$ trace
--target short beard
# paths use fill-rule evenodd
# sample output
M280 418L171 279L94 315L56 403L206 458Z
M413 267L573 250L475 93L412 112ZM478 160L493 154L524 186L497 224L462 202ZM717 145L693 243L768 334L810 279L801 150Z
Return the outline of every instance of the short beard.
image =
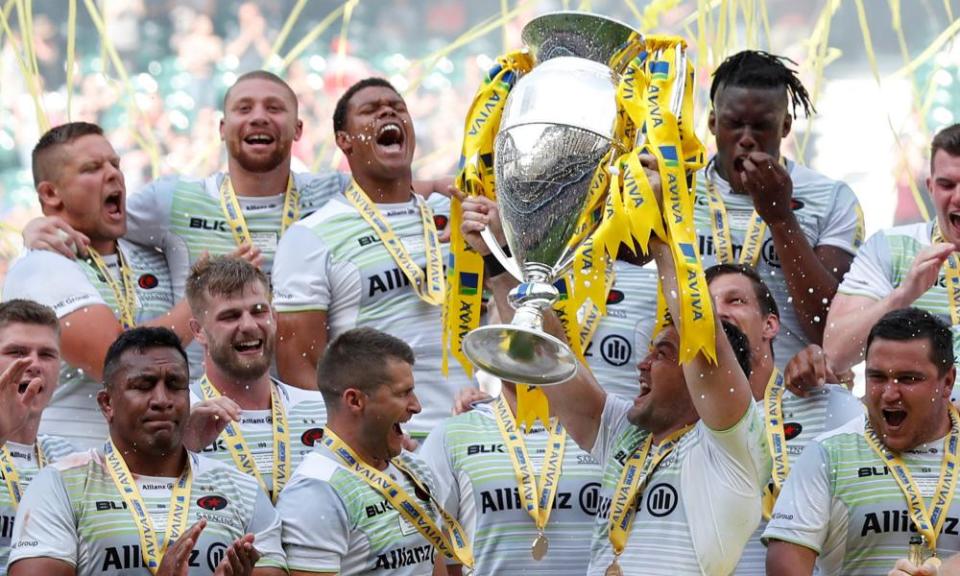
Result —
M256 360L246 361L238 357L236 352L230 343L221 344L209 350L210 357L216 366L225 374L237 380L244 381L254 380L266 374L270 368L270 360L273 354L273 344L264 338L263 355Z

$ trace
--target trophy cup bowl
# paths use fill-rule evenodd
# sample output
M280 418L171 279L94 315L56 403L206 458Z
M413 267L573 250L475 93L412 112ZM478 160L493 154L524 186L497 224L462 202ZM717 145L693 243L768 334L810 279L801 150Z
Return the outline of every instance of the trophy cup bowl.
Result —
M488 233L484 237L496 257L522 282L508 296L517 313L510 324L486 325L470 332L463 340L463 352L477 367L504 380L540 386L561 383L575 375L577 360L567 344L542 330L542 310L551 306L561 296L554 284L571 265L576 248L567 246L575 232L579 215L585 210L593 174L612 145L617 116L616 92L621 69L633 55L622 56L634 30L615 20L584 13L562 12L540 16L526 25L521 36L537 62L532 71L519 79L507 98L495 144L494 167L497 185L497 202L507 242L515 262L509 261Z

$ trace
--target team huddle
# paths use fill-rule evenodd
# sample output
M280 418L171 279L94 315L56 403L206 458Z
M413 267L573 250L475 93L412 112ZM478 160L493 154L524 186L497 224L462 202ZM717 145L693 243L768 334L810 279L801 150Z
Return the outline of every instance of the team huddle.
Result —
M937 216L929 222L887 229L865 240L862 210L850 186L782 157L780 148L798 111L813 113L807 92L783 58L748 50L727 58L713 74L709 123L718 151L695 177L695 229L716 316L716 364L700 356L682 364L681 333L668 319L682 317L671 247L659 240L618 253L607 304L573 380L545 388L550 417L523 431L517 420L518 385L504 381L492 398L457 366L442 370L442 296L427 288L446 260L451 209L470 248L487 257L484 230L505 245L496 202L463 195L446 181L413 181L415 130L403 99L388 81L369 77L346 90L333 113L334 136L351 172L302 175L291 171L291 148L303 131L296 95L282 79L264 70L241 75L224 97L220 133L228 155L227 171L204 178L166 177L128 196L118 156L98 125L72 121L42 135L33 151L33 176L42 214L23 231L27 250L8 270L0 309L0 574L21 575L482 575L855 575L960 574L960 486L960 414L952 404L960 324L960 124L942 129L931 142L929 188ZM511 320L507 294L518 282L486 257L487 322ZM866 362L866 396L853 396L851 366ZM558 317L547 312L543 328L559 339L567 338ZM641 160L649 182L659 192L657 160ZM657 325L658 286L666 304L668 322Z

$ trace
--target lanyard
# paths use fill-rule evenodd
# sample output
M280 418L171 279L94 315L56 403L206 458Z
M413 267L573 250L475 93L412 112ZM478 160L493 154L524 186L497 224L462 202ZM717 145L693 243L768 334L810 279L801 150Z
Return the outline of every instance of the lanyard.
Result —
M121 278L119 282L110 272L102 256L92 247L88 247L89 259L114 293L116 303L119 313L119 320L124 330L130 329L136 326L135 313L137 306L137 299L132 270L128 265L121 249L117 244L117 256Z
M692 429L694 425L688 425L667 437L658 445L652 458L648 458L653 447L653 435L648 433L646 439L640 446L636 447L626 461L611 501L608 524L609 530L609 537L615 557L619 558L625 547L635 516L636 508L634 504L642 488L664 458L669 455L686 433Z
M110 439L104 447L104 455L109 473L137 526L139 534L141 554L145 564L152 574L156 574L165 553L170 544L178 539L187 529L192 481L191 467L189 457L183 471L172 489L164 541L159 541L147 508L139 489L122 456Z
M930 550L936 552L936 543L955 491L960 463L960 416L954 407L950 406L948 410L951 422L951 429L944 441L941 469L935 493L931 502L932 506L928 509L923 497L908 468L899 455L886 449L867 419L864 434L868 444L886 465L892 474L905 498L910 516L918 531L923 537Z
M441 249L436 228L431 211L424 200L417 195L413 195L414 201L418 205L423 231L426 260L426 274L415 262L389 223L382 215L377 207L359 187L356 182L352 182L345 193L347 199L379 237L384 247L407 278L419 298L430 305L442 305L444 298L444 274Z
M20 482L20 476L7 445L5 443L0 449L0 464L3 468L6 485L12 501L14 510L18 508L24 489ZM35 443L35 451L37 458L37 465L38 469L42 469L45 465L46 459L43 453L39 440Z
M349 472L362 480L379 494L439 552L469 568L473 567L473 552L462 526L437 503L435 505L443 519L451 538L438 526L423 507L392 479L386 474L364 463L358 455L329 428L324 428L322 442ZM391 463L402 472L419 488L427 494L431 493L399 459L394 459Z
M539 556L538 561L546 552L547 541L544 532L550 516L558 487L561 472L566 440L566 432L555 418L548 430L547 450L539 479L537 477L521 432L517 428L515 420L505 399L502 394L493 405L494 412L499 430L510 458L517 482L521 504L535 522L538 535L535 542L534 553Z
M769 519L772 513L773 506L789 473L790 467L784 429L782 400L785 389L785 381L779 370L775 368L772 373L765 389L763 398L765 422L765 429L768 446L772 460L772 483L764 489L762 502L764 518Z
M956 325L960 324L960 265L956 253L951 253L945 261L944 266L945 281L947 293L947 298L950 311L952 325ZM934 222L931 241L933 243L946 242L941 233L938 223Z
M235 241L238 246L245 243L253 245L253 238L249 230L238 199L228 175L226 175L220 187L220 198L221 208ZM281 225L278 237L282 235L299 217L300 205L300 192L296 189L292 173L289 177L285 194Z
M262 477L238 423L230 422L223 431L228 449L238 469L243 472L254 477L265 493L270 494L275 505L280 492L289 479L291 470L291 456L289 448L289 430L286 412L276 385L271 385L271 409L273 441L272 491L268 489ZM204 374L199 384L204 401L219 397L220 393Z

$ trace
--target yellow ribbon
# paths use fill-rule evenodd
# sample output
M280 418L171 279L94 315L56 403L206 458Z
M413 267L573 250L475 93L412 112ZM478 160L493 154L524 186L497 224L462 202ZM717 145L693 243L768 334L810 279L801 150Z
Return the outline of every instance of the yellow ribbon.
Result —
M344 442L329 428L324 428L322 440L323 444L343 464L345 469L363 481L378 493L440 553L469 568L473 567L473 552L464 530L457 520L447 513L440 504L436 502L429 489L397 458L390 462L403 473L421 490L427 494L443 519L448 534L441 530L423 507L392 479L386 474L366 464L351 447Z
M390 224L382 215L376 206L354 181L345 193L347 199L379 237L384 247L410 282L412 288L420 299L428 304L439 306L444 302L444 279L442 253L432 212L420 195L411 194L418 207L423 231L426 262L426 274L415 262Z
M4 473L4 477L14 510L18 508L24 489L20 482L20 476L7 445L5 443L0 449L0 466L2 466ZM41 447L38 440L35 446L38 469L42 469L45 465L45 458Z
M138 487L122 456L117 450L111 439L103 448L108 471L138 529L141 554L145 565L152 574L156 574L167 548L186 531L188 523L192 477L189 455L183 471L174 485L171 494L164 541L159 541L146 505Z
M227 448L237 468L241 471L255 478L263 491L271 496L271 500L275 505L280 492L291 476L290 434L286 411L280 397L280 393L276 385L271 384L271 409L273 441L272 492L267 486L262 477L238 423L230 422L223 431ZM203 399L208 400L220 397L221 394L204 373L199 383Z
M114 293L115 299L119 314L119 320L124 330L130 329L136 326L136 315L137 303L136 288L134 283L132 270L128 265L121 249L117 244L116 251L121 278L119 282L111 273L101 255L93 247L88 247L89 259Z
M957 482L960 463L960 418L955 407L949 405L948 410L951 422L950 434L944 440L942 465L937 485L929 510L922 495L907 466L897 454L886 449L867 419L865 427L865 438L868 444L880 458L891 472L906 500L910 516L917 530L923 537L928 548L935 553L937 540L949 510Z
M633 450L625 463L611 501L608 523L609 538L615 557L619 557L625 548L635 516L636 508L634 504L643 487L655 471L660 462L675 448L684 435L693 428L692 424L673 433L658 444L653 458L649 458L653 443L653 435L648 433L644 442Z
M542 535L549 520L559 483L566 441L566 432L556 419L547 428L549 435L547 442L547 449L539 478L537 476L529 456L524 439L516 424L507 402L502 395L492 404L498 427L515 474L521 505L528 513L534 521L538 534Z
M765 428L768 446L772 459L772 482L763 490L762 510L765 519L769 520L772 514L772 510L790 470L790 466L784 429L782 400L785 389L785 382L779 370L775 368L771 375L764 392Z
M952 325L956 325L960 324L960 263L955 253L951 253L945 261L944 266L945 283L947 292L947 299L950 312ZM931 243L942 243L946 241L941 232L938 223L934 221Z
M220 202L222 211L235 241L238 246L244 244L254 245L253 238L249 230L238 199L229 176L225 176L220 187ZM296 188L292 174L288 178L285 194L281 225L278 238L294 223L298 220L300 208L300 193Z

